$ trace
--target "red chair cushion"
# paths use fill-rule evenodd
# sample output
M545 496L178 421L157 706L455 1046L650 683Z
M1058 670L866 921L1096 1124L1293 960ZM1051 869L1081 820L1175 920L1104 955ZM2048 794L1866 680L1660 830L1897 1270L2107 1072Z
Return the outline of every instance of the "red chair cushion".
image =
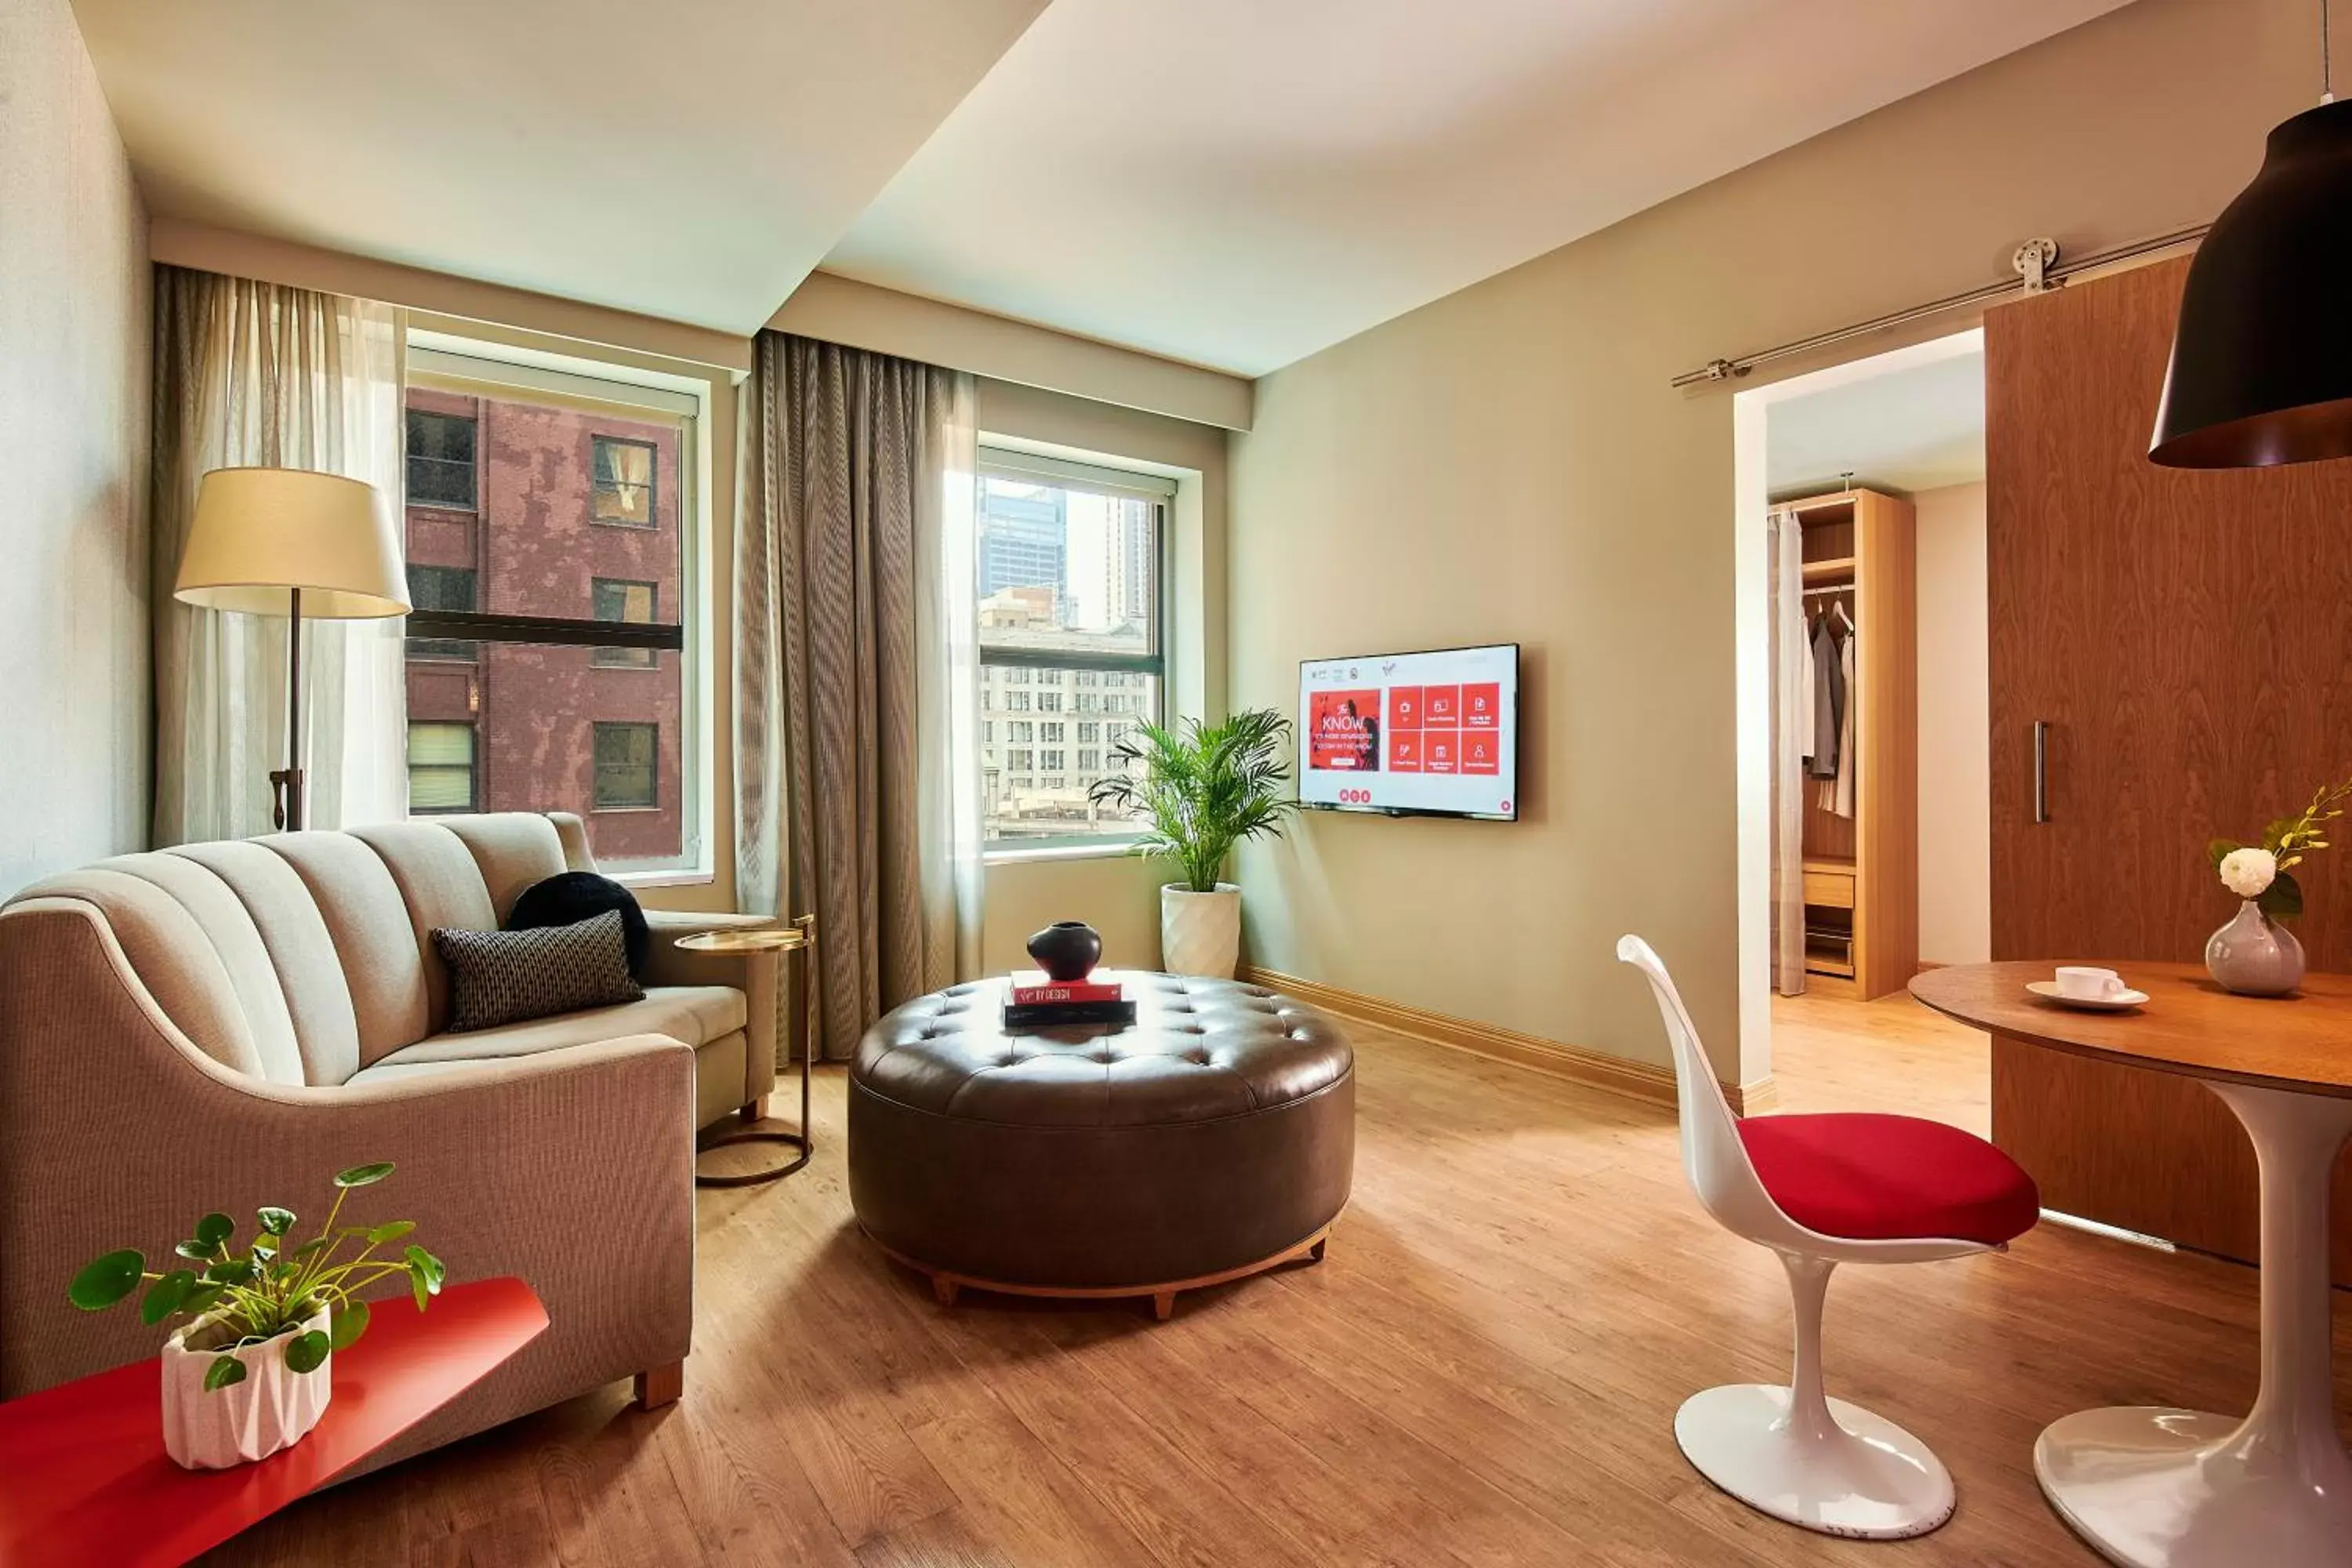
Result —
M1956 1238L1999 1246L2033 1226L2039 1215L2038 1189L2023 1170L1989 1142L1938 1121L1886 1114L1843 1113L1746 1118L1738 1122L1739 1134L1763 1186L1786 1215L1817 1234L1848 1239Z

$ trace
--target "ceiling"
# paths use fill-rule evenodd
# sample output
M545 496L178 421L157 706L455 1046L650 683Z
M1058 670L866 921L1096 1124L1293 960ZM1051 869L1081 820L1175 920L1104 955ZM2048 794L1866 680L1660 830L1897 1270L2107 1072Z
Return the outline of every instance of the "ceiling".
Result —
M74 0L74 9L151 211L741 333L760 326L1046 4L1046 0L705 0L654 6L627 0Z
M1056 0L851 228L824 265L850 276L1247 374L1263 374L1878 107L2116 7L2122 0Z
M700 0L656 7L624 0L75 0L75 10L152 212L741 333L761 325L813 268L1248 375L1265 372L1907 94L2110 9L2123 0Z
M1849 469L1860 484L1910 493L1985 479L1985 361L1979 335L1974 348L1838 384L1769 405L1766 426L1767 488L1772 498L1801 496L1838 488Z

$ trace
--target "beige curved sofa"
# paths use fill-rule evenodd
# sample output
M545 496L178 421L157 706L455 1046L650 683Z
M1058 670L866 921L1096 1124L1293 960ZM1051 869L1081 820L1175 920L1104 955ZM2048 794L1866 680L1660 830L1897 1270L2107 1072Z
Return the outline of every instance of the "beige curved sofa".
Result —
M674 1397L692 1324L695 1130L762 1099L774 1079L773 989L751 985L742 959L682 952L670 944L688 931L763 922L752 917L649 914L656 939L643 1002L467 1034L446 1034L449 982L427 934L434 927L495 928L523 889L544 876L593 866L577 817L501 813L197 845L110 859L26 888L0 910L0 1397L10 1397L155 1352L161 1336L128 1310L83 1314L67 1302L66 1283L87 1258L117 1245L165 1256L202 1210L218 1207L247 1224L259 1204L323 1205L331 1172L362 1162L394 1160L401 1168L353 1217L413 1219L456 1280L513 1273L546 1303L551 1328L509 1363L368 1464L369 1468L635 1373L644 1402Z

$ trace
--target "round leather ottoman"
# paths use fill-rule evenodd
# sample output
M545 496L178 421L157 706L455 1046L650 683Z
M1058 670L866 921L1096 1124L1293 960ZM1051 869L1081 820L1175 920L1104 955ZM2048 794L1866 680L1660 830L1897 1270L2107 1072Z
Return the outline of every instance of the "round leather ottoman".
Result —
M1178 1290L1219 1282L1301 1257L1316 1257L1349 1193L1355 1138L1351 1046L1328 1018L1290 997L1237 982L1122 972L1139 1016L1133 1026L1006 1033L1001 1024L1008 981L980 981L915 999L878 1021L863 1037L850 1073L848 1160L852 1203L863 1228L889 1253L929 1275L943 1303L966 1286L1020 1294L1074 1297L1150 1296L1164 1319Z

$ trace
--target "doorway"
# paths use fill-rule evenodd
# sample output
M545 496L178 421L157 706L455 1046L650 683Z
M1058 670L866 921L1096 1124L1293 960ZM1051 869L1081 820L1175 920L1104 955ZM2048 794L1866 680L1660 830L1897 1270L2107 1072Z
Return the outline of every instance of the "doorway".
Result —
M1734 417L1738 500L1742 1070L1747 1082L1769 1072L1785 1104L1798 1110L1907 1108L1982 1129L1988 1079L1980 1040L1927 1021L1902 989L1919 968L1990 957L1990 793L1983 341L1973 330L1736 395Z

